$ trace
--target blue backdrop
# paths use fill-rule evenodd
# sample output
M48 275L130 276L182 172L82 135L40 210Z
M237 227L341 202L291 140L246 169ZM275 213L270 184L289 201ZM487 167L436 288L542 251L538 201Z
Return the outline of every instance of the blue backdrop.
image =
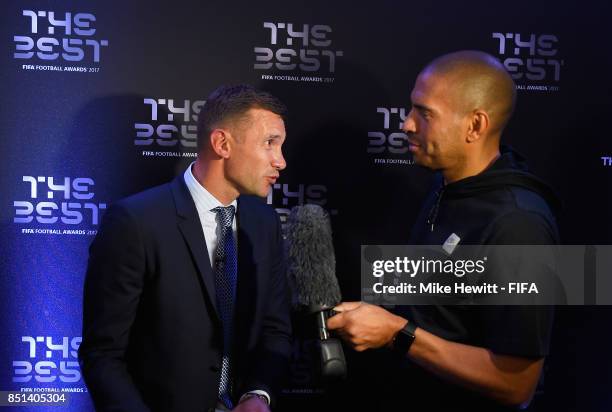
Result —
M267 198L283 218L294 205L317 202L331 212L341 289L346 300L360 299L359 256L361 244L404 244L429 184L429 173L413 165L401 129L415 75L435 56L460 49L482 49L500 58L514 77L519 91L518 108L504 139L527 156L535 172L553 185L563 199L565 211L560 224L565 244L609 244L612 238L611 200L612 152L609 128L612 62L606 44L611 35L609 10L602 4L543 2L414 2L380 1L361 4L312 0L306 3L269 2L133 1L72 1L12 0L3 2L0 17L0 151L2 155L1 194L0 390L86 392L76 357L81 334L82 287L88 248L107 206L119 198L171 179L193 160L197 116L206 96L218 85L245 82L270 91L286 103L290 111L286 149L288 167ZM612 313L606 306L559 309L539 410L610 410L610 346ZM297 340L292 373L281 409L296 410L342 404L331 394L325 394L309 366L308 342ZM64 410L92 410L87 394L76 393ZM383 215L370 212L381 205L386 208Z

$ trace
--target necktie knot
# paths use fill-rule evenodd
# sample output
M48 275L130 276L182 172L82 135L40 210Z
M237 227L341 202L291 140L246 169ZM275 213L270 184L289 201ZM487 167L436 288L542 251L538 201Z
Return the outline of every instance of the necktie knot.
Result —
M235 209L233 205L225 207L220 206L211 210L216 213L220 225L224 228L231 227L234 217L235 213Z

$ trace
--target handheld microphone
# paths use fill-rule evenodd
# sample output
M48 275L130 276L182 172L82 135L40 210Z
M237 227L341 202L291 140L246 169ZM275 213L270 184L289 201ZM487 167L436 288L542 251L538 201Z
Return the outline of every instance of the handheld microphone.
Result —
M324 379L344 378L346 374L346 363L342 347L339 340L330 336L326 326L326 319L333 315L332 308L341 302L341 293L335 273L335 258L332 239L331 226L328 215L320 206L309 204L292 208L287 220L286 232L288 267L288 277L294 291L293 298L293 307L299 310L304 311L309 315L315 315L321 351L321 372Z

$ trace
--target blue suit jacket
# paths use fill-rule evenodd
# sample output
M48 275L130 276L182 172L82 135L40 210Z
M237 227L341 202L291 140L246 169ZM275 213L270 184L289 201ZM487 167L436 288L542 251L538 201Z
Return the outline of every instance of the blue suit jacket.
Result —
M108 411L204 411L216 405L222 350L221 325L216 308L214 278L197 210L181 174L170 183L156 187L118 202L107 211L97 236L91 246L84 293L83 339L79 352L83 374L97 409ZM273 395L287 368L291 348L289 304L279 220L275 211L255 197L241 196L238 200L237 218L238 232L238 280L233 355L235 397L251 389L262 389Z

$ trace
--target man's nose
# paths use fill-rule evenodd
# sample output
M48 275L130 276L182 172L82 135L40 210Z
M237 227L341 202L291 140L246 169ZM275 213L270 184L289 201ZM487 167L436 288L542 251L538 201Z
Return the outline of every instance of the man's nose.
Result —
M272 166L276 169L280 171L286 168L286 161L282 153L282 151L281 150L275 158L274 158Z
M407 115L403 124L402 130L406 133L415 133L416 131L416 125L414 121L414 117L413 108Z

